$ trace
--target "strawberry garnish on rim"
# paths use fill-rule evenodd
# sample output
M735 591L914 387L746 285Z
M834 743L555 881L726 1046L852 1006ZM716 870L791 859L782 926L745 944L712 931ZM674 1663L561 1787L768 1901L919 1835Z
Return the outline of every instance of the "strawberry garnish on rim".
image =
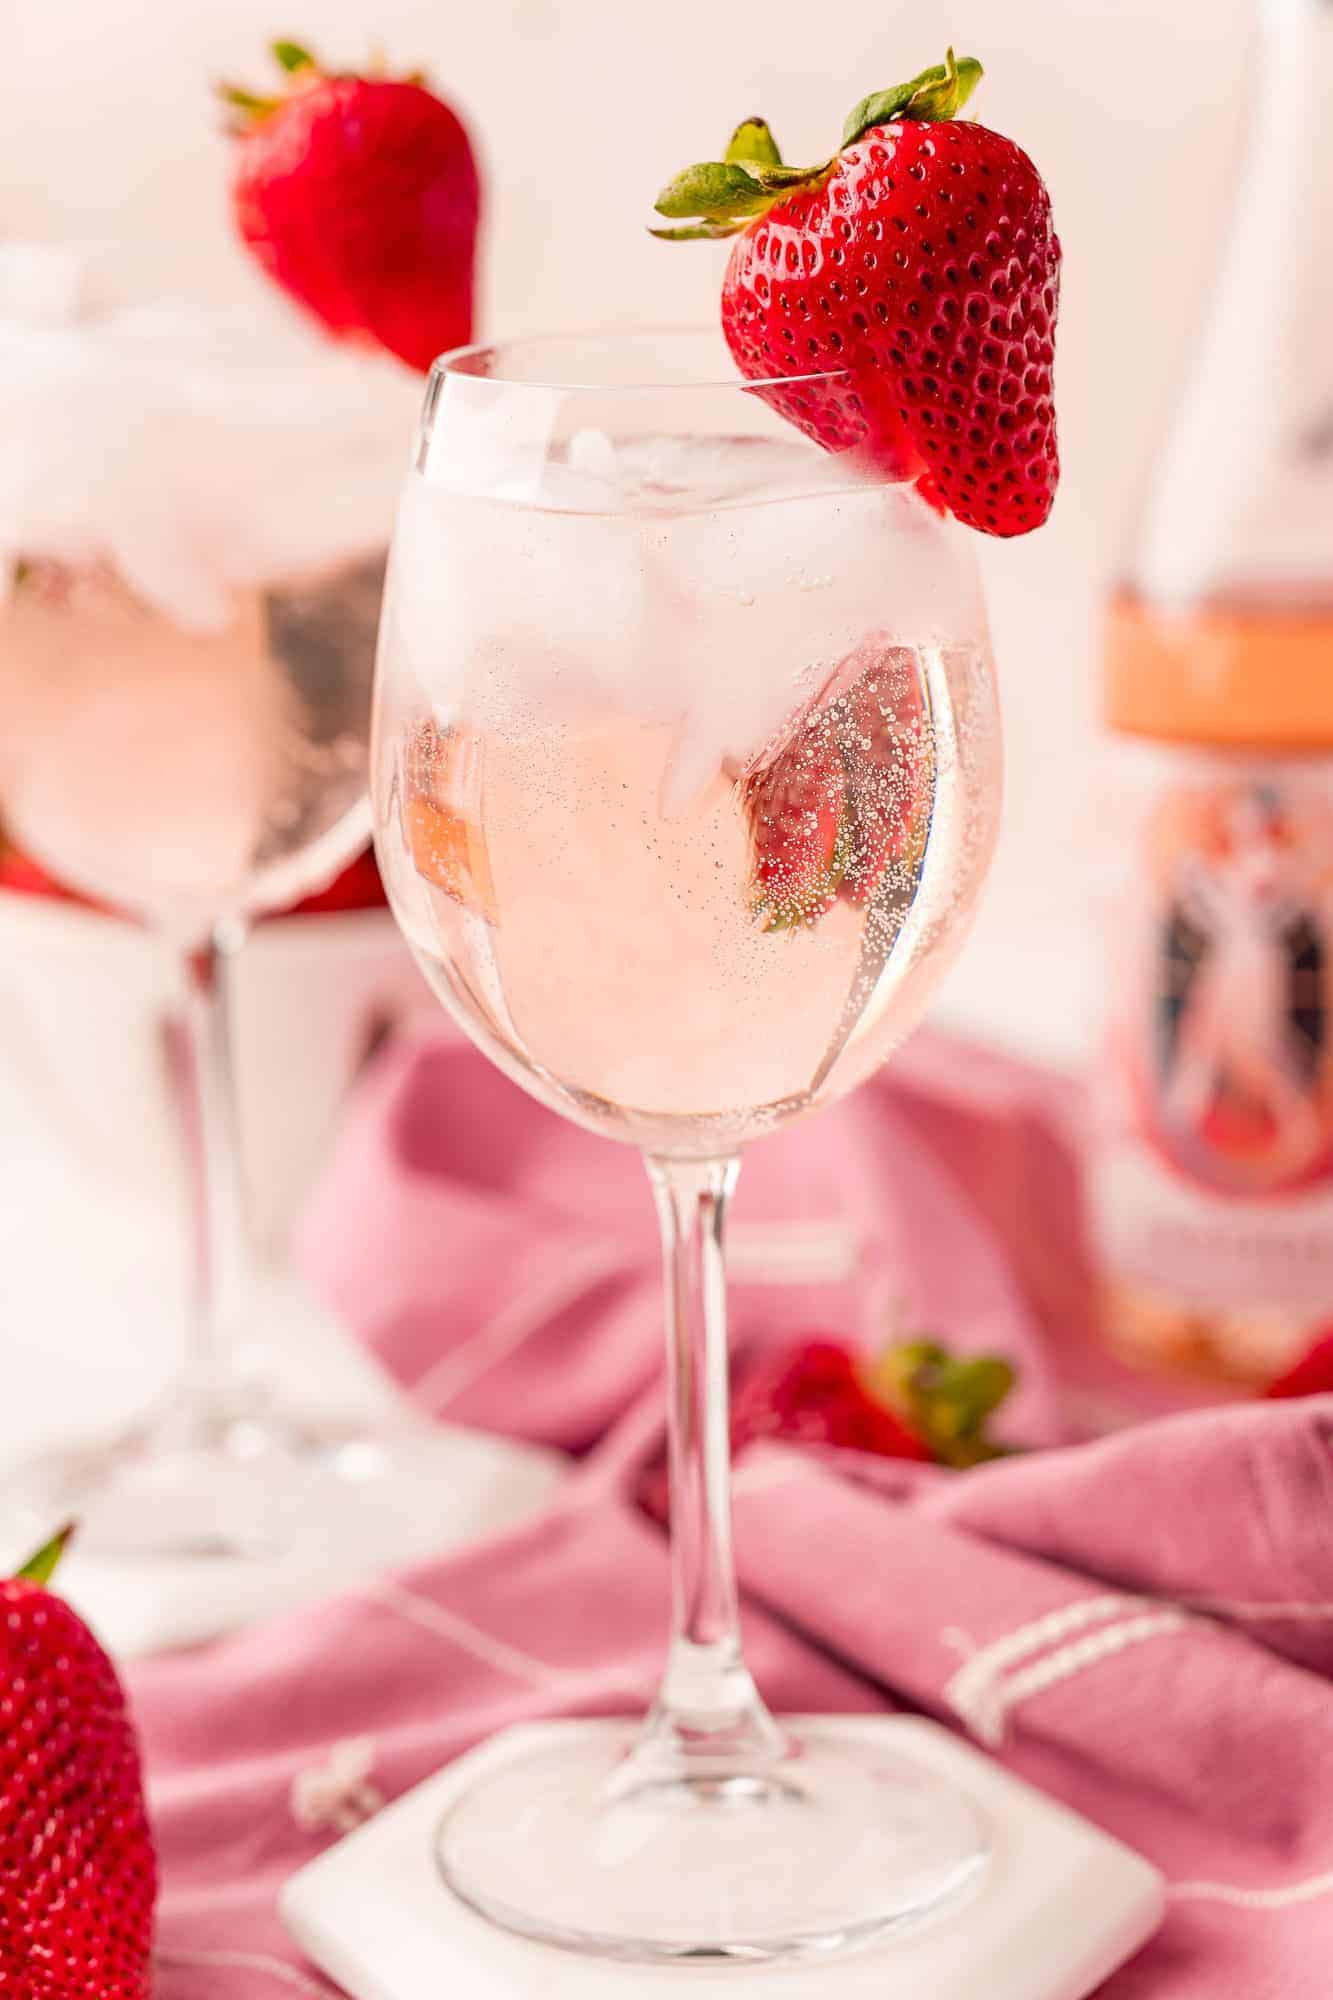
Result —
M945 63L862 101L848 118L839 152L810 169L786 166L765 121L752 117L738 127L723 159L686 168L659 196L656 209L676 225L653 232L666 240L735 237L722 288L722 327L732 354L749 379L793 378L790 386L764 389L768 402L829 451L856 451L880 476L913 481L926 498L970 526L1002 537L1027 532L1047 519L1060 475L1051 384L1060 259L1046 188L1028 156L1011 141L958 115L981 79L981 64L949 51ZM833 381L803 380L828 371L841 371Z
M47 1588L72 1532L67 1528L54 1537L11 1579L0 1583L0 1816L5 1861L0 1873L0 1992L31 2000L149 2000L157 1868L142 1795L137 1743L117 1675L101 1646L70 1607Z
M267 95L229 84L220 88L237 146L232 193L236 224L242 239L270 277L335 335L374 341L414 368L425 371L438 355L471 339L475 249L480 199L478 171L468 136L454 112L416 74L400 77L325 72L305 47L280 40L271 49L282 76L279 89Z

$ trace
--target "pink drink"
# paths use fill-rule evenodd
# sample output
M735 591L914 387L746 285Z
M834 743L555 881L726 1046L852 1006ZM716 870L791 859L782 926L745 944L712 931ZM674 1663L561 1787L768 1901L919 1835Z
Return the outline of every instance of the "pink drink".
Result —
M283 903L333 874L369 831L364 789L374 640L382 563L417 383L393 363L341 349L260 310L218 311L162 299L101 305L81 297L78 259L54 256L67 277L66 317L24 318L25 296L6 294L0 267L0 416L7 440L0 508L0 824L57 875L178 935L199 939L218 918Z
M398 917L436 990L493 1058L549 1102L594 1128L652 1147L716 1153L853 1086L885 1059L948 959L990 858L998 796L999 741L983 624L950 531L906 492L857 485L801 444L725 441L727 485L700 504L698 463L655 470L651 443L626 453L634 479L607 508L580 464L593 450L574 439L560 508L476 504L421 481L405 501L383 638L384 716L377 758L383 867ZM763 876L823 855L822 892L775 915ZM774 769L796 782L798 811L777 824L770 810Z
M0 756L0 807L7 830L50 870L75 887L187 934L230 909L271 907L295 899L330 873L364 836L363 803L372 663L382 563L374 557L302 587L238 592L220 630L187 630L144 603L104 568L78 571L30 563L0 609L0 685L3 689L7 748Z

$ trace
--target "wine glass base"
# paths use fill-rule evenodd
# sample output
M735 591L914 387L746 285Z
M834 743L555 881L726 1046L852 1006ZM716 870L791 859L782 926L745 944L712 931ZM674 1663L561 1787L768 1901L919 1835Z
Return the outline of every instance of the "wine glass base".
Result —
M500 1927L532 1939L613 1960L711 1962L822 1959L913 1927L967 1899L985 1877L990 1843L985 1821L964 1795L907 1756L822 1734L808 1735L781 1761L752 1772L672 1776L611 1795L610 1781L635 1734L628 1728L542 1745L486 1771L452 1805L437 1832L436 1855L446 1883L462 1901Z
M449 1426L403 1426L383 1434L325 1439L307 1452L274 1449L238 1456L214 1450L155 1447L149 1454L108 1447L49 1459L2 1484L0 1535L11 1563L24 1559L63 1517L77 1521L75 1543L61 1570L62 1588L112 1650L125 1658L202 1640L432 1557L478 1534L505 1529L551 1500L565 1472L557 1454Z
M324 1849L284 1884L277 1900L282 1921L305 1955L355 2000L413 2000L455 1992L479 2000L637 2000L676 1979L693 2000L800 2000L1039 2000L1079 2000L1100 1987L1159 1925L1165 1903L1158 1871L1086 1820L1016 1779L1001 1763L950 1731L918 1717L880 1714L790 1719L788 1726L811 1747L835 1740L847 1755L867 1764L897 1759L971 1800L985 1822L992 1854L971 1895L935 1905L938 1921L903 1922L881 1947L744 1968L723 1959L647 1971L615 1957L598 1960L548 1948L485 1921L442 1885L436 1855L437 1830L463 1797L536 1753L578 1745L586 1762L601 1742L625 1741L625 1722L568 1721L524 1725L504 1732L431 1775L346 1839ZM522 1865L526 1808L509 1829L510 1859ZM604 1912L593 1911L589 1928L605 1935Z
M77 1520L81 1549L126 1562L168 1559L273 1559L311 1536L327 1536L330 1491L349 1485L359 1494L368 1483L391 1475L393 1449L376 1441L335 1443L264 1413L176 1427L167 1416L98 1442L51 1453L19 1474L9 1497L44 1526L61 1517Z

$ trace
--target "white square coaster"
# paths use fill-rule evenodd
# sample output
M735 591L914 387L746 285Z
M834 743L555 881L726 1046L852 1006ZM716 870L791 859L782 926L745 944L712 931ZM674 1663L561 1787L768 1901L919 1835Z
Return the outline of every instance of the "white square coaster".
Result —
M1001 1766L933 1723L906 1717L839 1718L835 1732L893 1747L965 1790L990 1824L994 1853L982 1887L965 1905L875 1949L813 1964L776 1967L628 1965L596 1960L510 1937L476 1916L451 1895L435 1868L434 1833L455 1794L488 1766L559 1736L607 1727L599 1723L556 1722L505 1732L426 1781L290 1879L279 1898L282 1920L309 1957L358 2000L532 2000L623 2000L687 1989L691 2000L949 2000L1083 2000L1156 1930L1163 1912L1163 1880L1145 1860L1080 1817L1012 1777ZM795 1718L794 1730L807 1735L834 1727L825 1718Z

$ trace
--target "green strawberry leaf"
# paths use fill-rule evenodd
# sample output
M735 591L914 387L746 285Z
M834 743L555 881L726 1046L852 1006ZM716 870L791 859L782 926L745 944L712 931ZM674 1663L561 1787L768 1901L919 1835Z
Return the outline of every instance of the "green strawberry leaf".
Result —
M217 95L224 104L243 114L247 120L264 118L279 107L283 99L278 97L261 95L242 86L222 83L217 86Z
M671 219L688 218L729 221L762 213L770 204L770 199L758 180L742 167L731 162L706 162L684 169L659 195L654 205L657 213Z
M797 168L780 165L774 166L756 165L753 170L755 178L765 191L779 192L801 186L816 184L828 170L832 162L826 161L813 168Z
M758 117L745 120L737 127L724 156L726 163L740 165L753 170L759 166L782 166L781 153L766 121Z
M896 1344L875 1359L866 1375L871 1391L898 1413L927 1445L938 1462L962 1469L1005 1454L988 1436L989 1421L1008 1396L1016 1380L1016 1371L1008 1361L996 1356L955 1357L936 1341L920 1340Z
M983 74L982 65L972 57L956 59L952 48L948 49L945 63L932 66L910 81L864 98L850 114L843 129L842 146L849 146L875 126L905 119L938 122L954 118L972 95Z
M304 69L315 67L315 59L309 50L292 40L280 39L271 43L271 53L278 64L287 74L294 74Z
M666 228L649 228L649 235L664 241L717 240L728 238L741 232L746 225L744 220L732 221L701 222Z
M67 1523L16 1571L15 1579L44 1586L50 1581L74 1533L74 1523Z

